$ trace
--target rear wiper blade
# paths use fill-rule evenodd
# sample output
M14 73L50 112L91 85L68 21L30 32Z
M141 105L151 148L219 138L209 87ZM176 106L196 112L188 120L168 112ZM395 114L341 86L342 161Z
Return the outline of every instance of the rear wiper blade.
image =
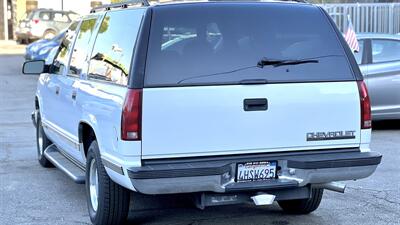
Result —
M300 64L313 63L319 63L319 61L317 60L288 60L274 65L272 66L277 67L287 65L296 65Z
M263 57L265 58L262 58L259 62L258 60L257 66L261 68L265 67L263 66L274 65L279 64L284 62L284 60L280 60L270 59Z
M309 59L291 60L279 60L264 58L262 58L257 64L258 67L263 68L264 66L271 65L275 67L277 67L287 65L294 65L310 63L319 63L319 61L314 59Z

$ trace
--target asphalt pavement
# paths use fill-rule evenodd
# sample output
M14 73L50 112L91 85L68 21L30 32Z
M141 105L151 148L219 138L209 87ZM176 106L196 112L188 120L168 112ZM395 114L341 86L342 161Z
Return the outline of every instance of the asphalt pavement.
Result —
M22 55L2 55L0 59L0 224L4 225L23 224L51 225L60 224L90 224L86 203L84 186L76 184L60 171L54 168L50 169L42 168L38 163L36 159L35 130L30 119L30 114L34 107L34 95L38 76L22 75L20 71L23 60ZM165 224L182 225L241 224L292 225L326 224L363 225L367 224L380 225L400 224L400 121L389 121L381 123L374 123L371 148L382 153L384 157L375 174L366 179L346 182L348 186L344 194L326 191L319 209L309 215L285 215L276 204L265 207L258 207L250 205L242 205L206 208L203 212L186 203L172 208L166 208L170 202L181 202L179 198L170 198L153 204L164 208L142 211L130 211L128 224Z

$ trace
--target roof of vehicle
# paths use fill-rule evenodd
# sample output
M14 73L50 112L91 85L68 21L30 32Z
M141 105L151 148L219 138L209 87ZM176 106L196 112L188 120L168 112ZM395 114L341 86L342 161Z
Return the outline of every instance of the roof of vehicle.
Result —
M212 3L216 4L221 3L241 4L252 3L281 3L292 4L313 5L304 0L241 0L237 1L231 0L169 0L161 2L150 2L147 0L133 0L119 3L104 5L91 9L91 13L102 11L107 11L113 9L122 9L134 6L138 7L149 7L168 6L172 5L191 4L208 4Z
M67 10L56 10L48 8L38 8L31 11L34 12L39 12L46 11L57 12L72 13L77 14L76 12L69 10L65 11Z
M400 35L391 34L377 33L357 33L357 35L356 35L358 39L385 39L400 40Z
M166 7L170 6L188 4L199 4L203 5L216 4L259 4L272 3L276 3L289 4L293 6L300 5L310 5L312 4L302 2L292 1L269 0L243 0L239 1L211 0L207 1L199 0L191 0L189 1L186 0L182 1L172 1L160 3L156 3L149 5L152 7L159 7L166 6Z
M306 1L302 0L237 0L239 1L231 0L169 0L171 1L155 2L150 2L150 4L155 6L162 5L169 5L197 3L246 3L289 3L296 4L307 3Z

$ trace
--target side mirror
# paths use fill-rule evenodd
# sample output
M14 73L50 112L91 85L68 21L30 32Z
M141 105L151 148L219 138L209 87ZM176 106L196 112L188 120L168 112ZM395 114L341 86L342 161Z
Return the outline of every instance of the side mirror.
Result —
M24 74L29 74L38 75L45 72L45 61L43 60L34 60L30 61L24 62L22 70L23 75Z

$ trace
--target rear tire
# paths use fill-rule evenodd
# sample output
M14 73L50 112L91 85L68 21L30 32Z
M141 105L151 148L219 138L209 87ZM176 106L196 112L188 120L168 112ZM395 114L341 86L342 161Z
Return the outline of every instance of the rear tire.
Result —
M50 167L54 167L52 163L44 156L44 152L46 148L52 144L50 140L49 140L44 132L41 120L40 114L38 112L37 117L36 135L37 149L38 160L41 166L48 168Z
M311 191L311 197L307 199L292 200L278 201L279 206L284 210L282 211L292 214L308 214L316 210L319 206L323 196L323 189L319 188L312 188Z
M86 188L88 209L90 218L93 224L119 224L126 220L129 211L130 191L112 181L109 176L108 176L102 163L98 146L97 141L93 140L87 152L86 174L86 180L85 184Z

